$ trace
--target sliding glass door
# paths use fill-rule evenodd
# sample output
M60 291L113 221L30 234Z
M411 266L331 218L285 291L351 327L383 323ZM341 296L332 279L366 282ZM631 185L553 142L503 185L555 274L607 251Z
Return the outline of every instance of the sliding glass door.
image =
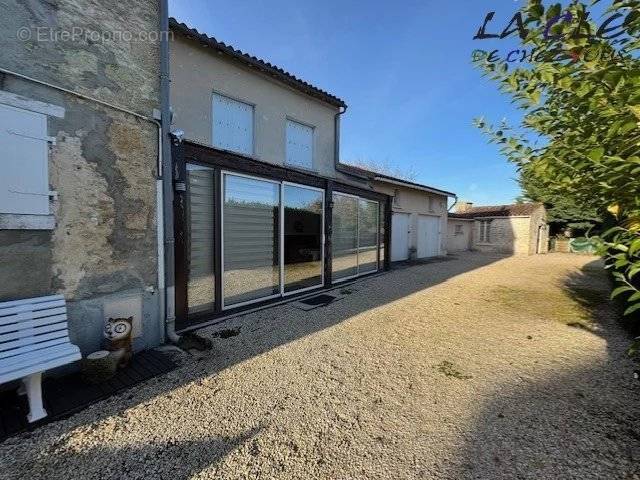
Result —
M353 277L358 275L358 225L357 221L358 209L358 197L344 194L333 193L332 228L332 277L334 281Z
M214 311L217 305L225 310L322 287L324 283L324 251L325 195L322 189L277 180L269 180L231 172L219 172L220 187L217 187L215 169L189 163L186 168L187 188L185 199L186 224L188 228L186 287L186 310L188 314L201 314ZM334 192L332 198L332 279L337 282L378 270L380 255L380 203L353 195Z
M363 199L359 199L358 222L358 273L360 274L378 271L378 232L379 206L378 202Z
M322 286L323 282L324 192L319 189L283 182L267 180L231 173L223 173L222 189L223 205L222 216L223 284L222 307L227 309Z
M365 199L356 196L335 192L333 196L332 233L333 256L332 267L332 276L334 283L378 270L379 246L379 202Z
M222 214L223 236L223 307L237 306L280 295L281 288L280 275L280 183L233 174L223 174L223 209Z
M187 184L187 192L185 205L189 236L188 251L188 278L187 287L188 313L194 313L212 310L215 302L214 243L214 233L215 177L213 168L192 164L187 164L186 168Z
M318 287L323 285L323 252L324 194L322 190L285 183L282 185L283 193L283 294L287 294Z

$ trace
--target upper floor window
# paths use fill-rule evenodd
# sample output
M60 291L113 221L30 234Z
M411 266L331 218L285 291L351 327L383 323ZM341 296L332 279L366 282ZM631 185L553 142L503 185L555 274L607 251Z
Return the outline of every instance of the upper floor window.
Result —
M290 165L296 166L311 170L313 169L313 128L288 119L286 125L286 163Z
M479 242L482 243L490 243L490 232L491 220L481 220L479 226Z
M212 114L213 118L212 143L214 147L248 155L252 155L254 151L253 143L254 135L254 106L216 93L213 96Z
M0 149L2 153L2 173L0 177L0 213L12 214L49 215L48 151L50 139L47 135L47 115L6 105L0 103Z

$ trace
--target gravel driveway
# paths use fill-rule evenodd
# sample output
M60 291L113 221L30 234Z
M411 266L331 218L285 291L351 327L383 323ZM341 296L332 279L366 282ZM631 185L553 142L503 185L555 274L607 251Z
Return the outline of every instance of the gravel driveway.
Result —
M555 255L504 258L466 253L447 260L395 270L339 289L340 300L308 312L288 304L241 317L201 332L213 338L215 348L202 357L183 356L181 368L72 417L0 444L0 479L45 479L322 478L332 479L473 478L640 479L640 383L632 378L633 365L624 353L630 339L616 325L607 303L608 283L594 257Z

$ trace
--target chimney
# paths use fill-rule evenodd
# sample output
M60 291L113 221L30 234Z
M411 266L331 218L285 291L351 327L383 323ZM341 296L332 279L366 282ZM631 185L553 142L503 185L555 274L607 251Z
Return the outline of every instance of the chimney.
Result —
M471 202L465 201L461 201L456 204L456 213L460 213L460 214L469 212L472 208L473 207L473 203Z

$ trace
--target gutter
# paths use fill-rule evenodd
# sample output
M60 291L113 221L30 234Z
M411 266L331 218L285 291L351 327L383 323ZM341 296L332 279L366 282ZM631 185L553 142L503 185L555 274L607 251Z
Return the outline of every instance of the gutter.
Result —
M162 185L162 199L163 241L158 238L159 246L158 251L161 251L160 245L162 245L164 272L164 290L165 298L164 307L165 329L165 338L174 343L178 342L180 338L175 331L175 253L173 203L173 184L171 146L169 135L171 122L170 98L169 31L169 15L168 0L160 0L160 80L162 169L161 173Z
M409 182L405 182L401 180L396 180L383 176L375 176L373 180L394 185L402 186L416 190L425 191L436 195L455 198L457 202L457 196L449 192L444 191L419 185L414 183Z

